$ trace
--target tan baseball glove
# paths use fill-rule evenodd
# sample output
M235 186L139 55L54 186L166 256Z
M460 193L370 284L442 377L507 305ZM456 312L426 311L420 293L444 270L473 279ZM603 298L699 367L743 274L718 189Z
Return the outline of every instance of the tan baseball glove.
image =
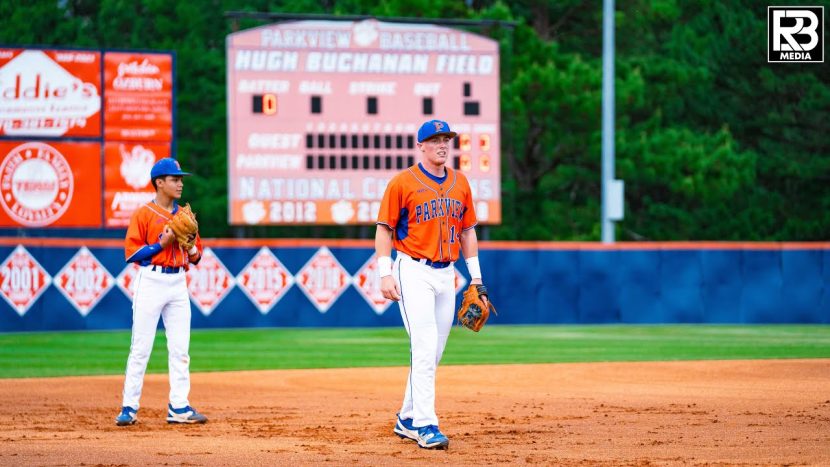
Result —
M166 224L173 232L177 241L185 250L189 250L194 246L198 229L198 223L195 216L190 207L189 202L179 208L176 214Z
M458 323L463 326L477 332L484 326L488 319L491 311L496 314L496 309L490 301L486 287L481 284L471 284L463 295L463 300L458 310L457 315Z

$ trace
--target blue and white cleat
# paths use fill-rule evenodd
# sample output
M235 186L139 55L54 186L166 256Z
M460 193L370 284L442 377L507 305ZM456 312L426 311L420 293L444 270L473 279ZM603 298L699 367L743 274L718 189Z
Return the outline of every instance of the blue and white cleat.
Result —
M168 423L191 424L203 424L207 422L207 417L198 412L193 408L189 406L183 407L185 408L175 409L168 403L168 412L167 421Z
M404 439L409 439L414 441L418 441L418 429L413 426L413 419L401 419L399 415L396 418L396 423L394 429L394 433L400 437Z
M441 433L436 425L430 425L418 428L418 435L417 440L419 447L427 449L447 449L448 447L449 441L447 437Z
M135 424L137 420L137 410L133 408L128 406L123 406L120 413L115 420L117 426L126 426Z

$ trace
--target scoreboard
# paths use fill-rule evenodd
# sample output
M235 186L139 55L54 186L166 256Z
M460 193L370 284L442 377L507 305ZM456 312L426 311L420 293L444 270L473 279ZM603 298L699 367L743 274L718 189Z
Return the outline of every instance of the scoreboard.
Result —
M229 223L234 225L343 224L374 224L386 184L397 172L420 161L415 135L422 122L436 118L447 121L459 135L454 141L450 164L469 178L480 223L501 223L499 104L499 54L497 41L468 32L431 25L389 23L372 20L353 22L329 21L301 21L273 24L234 33L227 37L228 150Z

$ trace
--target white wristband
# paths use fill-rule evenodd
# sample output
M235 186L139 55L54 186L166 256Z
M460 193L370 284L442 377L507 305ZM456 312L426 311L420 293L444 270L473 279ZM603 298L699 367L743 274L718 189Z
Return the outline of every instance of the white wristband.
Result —
M472 279L481 279L482 277L478 256L469 258L465 258L465 260L467 267Z
M378 274L381 279L386 276L390 276L392 273L392 260L391 256L382 256L377 258L378 266Z
M198 249L194 244L194 246L189 249L191 250L188 250L188 255L193 256L191 255L195 255L198 253Z

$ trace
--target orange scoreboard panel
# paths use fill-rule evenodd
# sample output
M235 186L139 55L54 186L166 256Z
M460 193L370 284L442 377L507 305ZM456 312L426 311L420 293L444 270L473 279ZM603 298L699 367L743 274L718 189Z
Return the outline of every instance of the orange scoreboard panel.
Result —
M501 223L499 105L499 50L496 41L468 32L430 25L400 24L368 20L359 22L302 21L273 24L230 34L227 39L229 222L236 225L335 224L374 224L386 184L397 172L418 162L415 134L422 122L435 118L446 120L459 135L454 142L452 165L466 174L473 190L479 222L486 224Z

